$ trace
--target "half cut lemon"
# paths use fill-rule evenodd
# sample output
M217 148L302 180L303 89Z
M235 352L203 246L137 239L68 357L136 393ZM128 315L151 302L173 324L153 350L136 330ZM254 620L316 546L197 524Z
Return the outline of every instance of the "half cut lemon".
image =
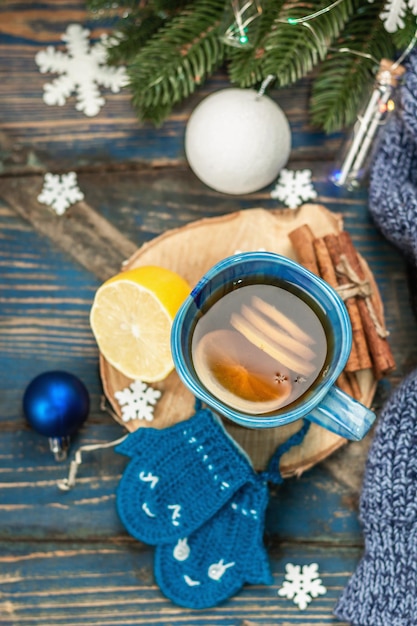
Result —
M90 315L91 327L101 353L109 363L128 378L141 380L145 382L155 382L163 380L174 368L170 346L170 337L173 320L180 306L190 292L190 286L180 275L163 267L155 266L144 266L122 272L103 283L96 292Z

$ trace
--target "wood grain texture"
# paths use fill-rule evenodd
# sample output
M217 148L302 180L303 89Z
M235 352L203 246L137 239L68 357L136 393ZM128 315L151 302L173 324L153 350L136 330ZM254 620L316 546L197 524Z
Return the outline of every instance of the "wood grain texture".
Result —
M268 586L247 585L228 602L212 609L197 611L176 607L164 598L154 581L152 570L153 550L132 542L98 542L88 545L69 542L63 545L59 543L0 544L0 578L2 589L0 604L0 625L23 624L48 626L98 624L102 626L125 626L133 624L147 626L242 626L246 620L267 626L278 624L308 626L345 625L332 617L332 610L349 575L359 557L359 550L355 548L336 550L328 547L310 546L301 548L291 545L283 545L278 552L271 551L272 584ZM314 599L306 610L302 611L290 600L276 595L285 577L285 565L289 562L302 565L317 561L322 581L327 590L326 594Z
M54 78L54 74L41 74L34 60L36 53L51 44L65 51L61 36L70 23L79 23L90 29L94 41L106 28L87 14L83 0L75 0L70 3L59 1L35 2L28 4L22 0L12 2L8 0L0 4L0 117L4 134L1 149L3 153L2 171L17 173L35 171L107 166L150 163L154 165L184 163L185 159L183 144L185 124L192 110L209 93L228 86L225 70L220 70L189 98L174 109L173 113L159 130L149 123L139 122L132 108L128 89L123 89L120 94L112 94L108 89L101 89L107 102L96 117L87 118L75 110L75 96L71 94L64 106L46 106L42 99L43 85ZM319 158L330 151L334 154L340 145L340 135L328 137L307 123L309 80L301 81L296 91L292 87L270 91L288 117L293 135L292 144L294 156L298 158ZM304 141L307 133L309 141Z
M88 206L84 201L80 201L68 208L64 216L57 216L50 207L46 207L38 202L37 198L43 187L43 177L26 177L24 186L19 179L11 178L2 181L1 194L17 213L28 220L36 231L52 240L102 281L117 273L123 261L135 251L135 245L125 237L114 227Z
M87 386L91 400L90 416L78 434L71 439L70 459L81 445L112 442L127 431L103 408L98 352L89 324L89 311L97 286L135 250L166 231L206 217L215 217L255 207L274 210L281 206L270 195L273 185L241 198L212 191L197 179L187 165L182 142L189 113L208 93L230 86L223 68L188 100L177 107L160 130L136 120L127 90L115 95L103 90L107 102L97 117L87 118L75 110L73 94L63 107L48 107L42 100L43 85L54 77L40 74L34 61L35 53L51 44L64 49L60 37L71 22L84 24L96 39L103 29L87 16L83 0L47 0L43 2L4 0L0 5L0 625L7 626L145 625L150 626L243 626L244 622L266 625L336 626L332 608L362 554L363 542L357 511L363 473L372 432L361 442L347 445L320 465L272 490L267 514L265 540L274 577L271 587L250 586L217 608L200 612L181 609L165 599L153 581L153 550L129 537L117 516L115 504L117 486L127 460L110 448L84 454L75 489L65 494L56 485L68 473L68 462L56 463L49 452L47 439L29 428L22 412L22 396L32 377L49 369L64 369L78 375ZM289 169L311 169L318 202L341 215L358 251L367 261L379 287L397 370L378 384L373 405L378 411L394 387L417 363L417 325L410 305L405 260L378 232L368 212L366 188L350 193L328 183L336 152L344 139L341 134L327 137L312 127L308 119L309 79L288 88L269 92L287 114L293 134ZM276 596L288 562L303 564L317 561L328 595L315 599L303 613L290 601ZM70 208L62 219L36 200L45 173L75 171L86 200Z
M323 205L305 204L296 210L291 209L270 211L258 208L230 213L217 218L205 218L190 223L185 227L166 231L141 247L129 258L124 266L126 270L145 265L158 265L169 268L182 276L192 288L209 269L223 258L233 255L238 250L247 251L263 249L281 254L294 260L297 256L288 234L303 224L310 223L316 237L325 234L342 232L343 216L328 211ZM286 453L281 459L280 470L283 477L299 474L325 458L346 443L344 439L313 423L303 442ZM300 428L300 422L289 424L278 428L249 430L226 420L225 428L249 455L256 470L265 470L275 450ZM194 397L181 383L175 371L165 380L157 385L163 396L155 408L153 425L157 428L165 428L189 417L194 411ZM104 391L117 416L118 421L123 424L121 410L114 393L125 388L133 381L120 373L101 357L100 367ZM371 370L367 369L357 374L357 383L362 392L361 401L368 406L372 404L376 386ZM149 426L145 421L131 420L127 426L130 431ZM367 267L366 274L373 286L375 298L379 300L378 310L382 310L377 288Z
M0 539L27 540L34 538L44 541L49 539L94 541L99 538L125 537L126 533L116 515L115 494L121 475L128 461L112 448L83 453L83 463L79 469L76 486L69 492L60 491L57 483L68 475L68 463L56 463L49 452L47 440L23 425L18 432L3 432L0 443L1 472L0 477ZM345 542L361 543L360 530L357 520L357 495L349 485L337 484L329 471L322 467L316 467L299 478L288 479L282 488L272 491L265 528L274 542L289 541L322 542L341 545ZM72 444L71 454L81 445L105 443L115 440L123 435L123 431L94 409L87 423Z

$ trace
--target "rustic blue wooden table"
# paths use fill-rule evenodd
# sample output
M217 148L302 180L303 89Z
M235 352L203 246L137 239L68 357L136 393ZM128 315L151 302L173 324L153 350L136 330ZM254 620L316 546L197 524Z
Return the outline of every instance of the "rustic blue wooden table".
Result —
M41 93L47 77L39 72L33 57L48 45L62 46L61 35L71 22L92 28L92 38L100 35L100 27L88 20L82 0L33 2L6 0L0 5L0 261L1 271L0 312L0 624L7 625L187 625L296 624L322 626L338 623L331 611L362 552L362 535L356 512L365 459L372 434L359 443L350 443L297 479L288 479L282 487L272 490L266 525L266 542L274 578L272 586L248 586L225 603L211 610L195 611L179 608L164 597L154 582L152 570L153 549L129 537L115 511L115 491L127 460L110 448L87 454L76 489L62 494L56 482L67 475L68 465L54 461L46 438L31 430L22 414L22 396L28 384L38 373L59 368L74 373L87 385L91 400L90 416L71 444L72 454L81 445L109 442L125 434L123 428L100 406L103 392L98 367L98 351L87 319L96 288L136 249L164 231L198 219L254 207L277 210L281 205L270 197L272 186L247 196L229 196L211 191L193 175L185 159L183 144L185 124L195 105L209 93L229 84L221 71L175 111L160 129L138 122L130 106L130 93L125 89L116 95L104 90L106 103L97 116L90 118L75 110L73 95L62 107L45 105ZM270 92L289 117L293 145L288 168L311 168L319 202L343 216L345 228L370 266L380 289L397 370L378 384L373 406L378 410L394 385L417 364L417 324L410 306L405 265L402 256L377 231L368 212L366 188L353 193L335 187L327 180L343 135L326 136L309 125L307 111L308 79L291 88ZM278 596L287 563L303 565L317 562L326 592L302 611L290 600ZM37 201L46 172L62 173L75 170L85 198L60 217Z

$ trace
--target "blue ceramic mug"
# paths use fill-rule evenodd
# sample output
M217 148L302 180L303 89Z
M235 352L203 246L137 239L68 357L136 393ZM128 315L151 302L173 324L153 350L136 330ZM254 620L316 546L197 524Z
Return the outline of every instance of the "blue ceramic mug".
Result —
M171 349L176 370L180 378L193 394L221 416L248 428L267 428L280 426L305 418L320 425L341 436L351 440L361 440L368 431L375 419L375 413L334 385L345 365L350 353L352 342L352 332L350 320L345 304L335 290L323 280L292 260L277 254L268 252L248 252L233 255L219 262L203 276L179 310L174 320L171 336ZM193 336L199 323L215 304L236 290L253 285L266 285L283 289L312 309L323 327L325 342L324 359L314 376L314 382L295 400L261 414L225 401L224 396L211 386L197 373L192 354ZM254 338L250 335L245 335L245 340ZM259 337L255 332L255 343ZM248 343L248 352L252 349ZM297 378L293 372L293 380Z

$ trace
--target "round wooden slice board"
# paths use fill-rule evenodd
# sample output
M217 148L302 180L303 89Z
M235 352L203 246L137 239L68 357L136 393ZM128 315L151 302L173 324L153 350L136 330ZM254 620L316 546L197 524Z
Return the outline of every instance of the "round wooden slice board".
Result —
M331 212L321 205L305 204L297 209L271 210L256 208L241 211L219 217L202 219L166 232L140 247L123 265L124 270L146 265L159 265L180 273L192 288L209 269L220 260L235 253L262 249L278 253L297 260L287 233L304 224L308 224L317 238L343 229L342 216ZM162 394L155 407L153 421L137 420L123 421L120 406L114 396L115 392L127 388L132 381L110 365L100 353L100 371L104 392L114 411L115 419L131 432L141 427L164 428L189 418L194 412L194 397L182 383L174 370L163 382L151 384L153 388L161 390ZM345 439L313 423L302 443L288 451L281 459L280 470L284 477L300 474L328 456L345 443ZM247 429L225 419L225 426L228 432L249 455L256 470L264 470L275 449L302 426L299 421L285 426L267 429ZM362 395L360 400L367 406L371 405L376 388L376 383L371 370L362 370L356 375ZM360 260L379 300L381 317L383 312L378 290L366 261Z

